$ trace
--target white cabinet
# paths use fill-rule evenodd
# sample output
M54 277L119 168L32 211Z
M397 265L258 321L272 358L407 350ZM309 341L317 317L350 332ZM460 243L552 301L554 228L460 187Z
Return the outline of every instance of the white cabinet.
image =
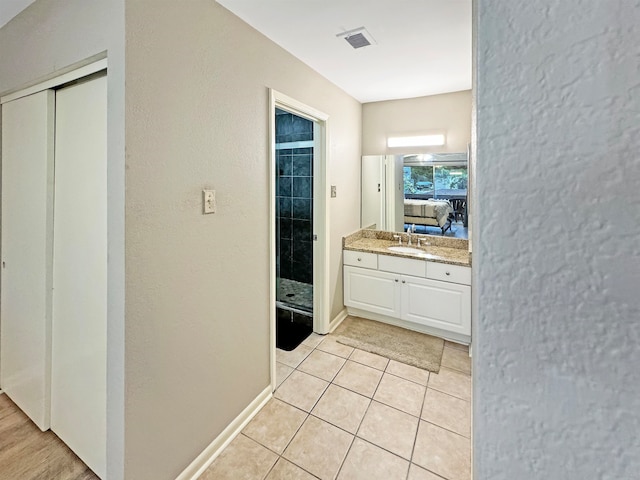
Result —
M348 265L344 265L344 303L352 313L362 315L367 313L376 314L370 318L415 329L461 341L470 341L471 329L471 287L466 283L470 283L470 268L457 266L379 255L377 264L378 268L366 268ZM422 267L416 264L411 264L411 271L417 275L407 275L407 268L401 268L394 272L390 266L396 265L403 267L408 262L422 262ZM451 277L451 281L436 280L432 278L447 278ZM376 265L371 260L369 265Z
M410 277L402 277L401 306L401 319L430 326L465 335L470 335L470 328L471 292L469 286L433 280Z
M396 317L400 316L400 285L399 275L358 267L344 266L344 305L380 314Z

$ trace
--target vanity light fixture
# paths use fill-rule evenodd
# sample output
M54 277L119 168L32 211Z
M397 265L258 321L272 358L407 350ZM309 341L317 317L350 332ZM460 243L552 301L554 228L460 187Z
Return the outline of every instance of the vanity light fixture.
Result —
M397 147L411 147L434 146L441 146L445 145L445 134L433 134L431 135L412 136L402 137L388 137L387 142L388 147L392 148Z

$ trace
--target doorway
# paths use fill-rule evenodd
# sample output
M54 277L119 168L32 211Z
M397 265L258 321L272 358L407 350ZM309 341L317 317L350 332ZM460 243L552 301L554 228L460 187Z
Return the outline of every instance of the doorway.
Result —
M276 344L291 350L312 332L325 334L329 332L328 267L328 230L327 145L328 115L271 89L269 114L271 159L270 166L270 312L272 353L271 358L272 385L275 389L275 362Z
M313 224L314 210L313 205L314 125L313 121L276 107L275 113L276 201L275 205L276 215L275 224L276 234L276 347L287 351L294 350L313 330Z

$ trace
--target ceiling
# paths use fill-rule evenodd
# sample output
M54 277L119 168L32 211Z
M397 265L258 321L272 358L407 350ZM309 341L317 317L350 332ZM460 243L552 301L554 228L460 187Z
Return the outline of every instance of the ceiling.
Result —
M218 2L358 100L362 103L385 100L423 96L471 89L471 0L218 0ZM376 44L355 50L342 38L335 37L339 33L364 26L375 40ZM35 0L0 0L0 28L34 1Z
M255 28L361 102L368 102L431 95L470 89L472 70L471 0L216 0L221 4ZM357 50L336 34L364 26L377 43Z
M0 0L0 28L10 21L13 18L32 3L36 0Z

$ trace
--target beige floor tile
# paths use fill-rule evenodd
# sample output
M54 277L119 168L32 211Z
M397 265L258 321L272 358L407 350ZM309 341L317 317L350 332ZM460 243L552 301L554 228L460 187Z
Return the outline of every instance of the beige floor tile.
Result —
M420 416L426 388L413 382L385 373L382 378L373 398L377 401L393 407L415 416Z
M313 348L317 347L318 344L321 343L325 336L314 333L313 333L303 341L302 344L309 347Z
M282 384L274 393L274 397L292 405L309 413L328 385L326 381L320 379L302 372L294 371Z
M365 414L370 403L370 399L351 391L332 384L327 389L314 408L311 413L316 416L326 421L351 433L355 434Z
M339 474L338 480L406 480L409 462L378 447L360 439L356 438L351 447Z
M287 351L279 349L276 349L276 361L285 364L291 367L295 368L310 354L313 349L310 347L301 344L295 349L291 351Z
M327 381L331 381L342 367L346 361L344 358L318 350L314 350L296 369L323 379Z
M295 465L282 458L280 458L265 480L316 480L316 477L312 475Z
M443 480L442 477L436 475L412 463L409 470L409 474L407 480Z
M469 346L449 341L445 341L445 347L448 348L453 348L464 351L468 353L469 351Z
M417 438L413 458L414 463L450 480L470 480L470 468L471 453L470 440L466 438L421 420Z
M300 467L323 480L334 480L342 463L353 440L353 436L338 428L313 416L309 416L285 451L283 457Z
M361 350L355 349L349 358L351 360L371 367L380 370L385 370L390 360L382 356Z
M471 425L470 418L470 402L452 396L433 389L429 388L426 394L421 419L437 425L469 438Z
M355 348L339 343L333 337L327 336L316 348L325 352L340 356L344 358L348 358L351 354Z
M471 377L462 373L442 367L440 370L439 374L431 374L429 380L428 387L457 397L470 402L471 394Z
M387 450L408 460L411 458L415 435L419 419L397 410L391 407L373 401L368 410L358 431L357 436Z
M357 363L351 361L347 361L334 380L333 383L371 398L374 394L382 376L383 372L367 366Z
M294 371L294 368L280 362L276 362L276 388L280 386L285 379Z
M391 360L387 367L386 372L403 378L419 384L425 386L427 385L430 373L429 371L395 361Z
M471 357L469 357L468 353L459 349L444 347L441 365L445 367L459 371L468 375L471 375Z
M296 408L277 399L271 399L243 430L245 435L271 450L281 454L302 424L308 414Z
M252 440L241 434L235 438L205 472L201 475L200 480L252 480L263 479L276 462L278 458L276 454Z

